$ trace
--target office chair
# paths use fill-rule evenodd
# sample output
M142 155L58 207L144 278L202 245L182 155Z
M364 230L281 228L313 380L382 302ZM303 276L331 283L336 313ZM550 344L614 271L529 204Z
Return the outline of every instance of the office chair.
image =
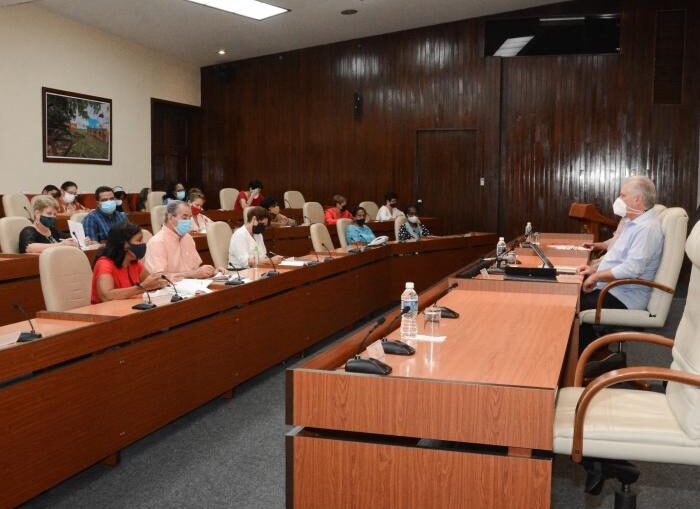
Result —
M82 223L84 219L89 213L90 212L75 212L70 216L70 220L76 222Z
M341 248L346 249L347 247L346 232L348 225L352 224L352 220L347 218L339 218L336 224L337 233L340 245Z
M310 233L313 249L318 253L326 253L330 250L334 250L334 246L331 237L325 224L321 223L313 223L310 228Z
M321 204L317 202L304 202L303 208L304 224L307 225L319 223L324 223L325 219L324 210Z
M553 450L557 454L571 455L573 462L582 463L588 474L586 492L599 494L606 479L618 479L622 486L615 493L615 509L635 509L636 496L629 487L639 478L639 470L626 460L649 461L700 466L700 226L695 225L686 243L686 252L693 265L685 309L674 340L655 334L636 332L623 332L606 335L598 339L585 349L578 362L574 387L560 389L557 396L555 413ZM626 368L604 374L583 388L583 370L592 353L600 347L619 342L644 342L672 348L673 362L669 368L647 367ZM665 394L628 389L610 388L613 384L639 380L666 380L668 384Z
M291 190L284 193L284 207L292 209L303 209L305 201L303 194L300 192Z
M232 230L226 222L218 221L209 224L206 231L208 247L215 267L228 267L228 259L229 247L232 234Z
M236 201L239 194L238 190L234 188L223 188L219 191L220 201L220 206L221 210L233 210L235 206Z
M31 220L33 219L31 212L31 204L28 198L23 194L16 193L12 194L7 194L3 195L2 200L5 217L22 217Z
M6 254L19 254L19 236L21 231L28 226L33 224L25 217L21 217L13 216L0 218L0 251Z
M154 207L163 205L163 200L166 193L162 191L150 191L147 195L146 207L148 211L151 211Z
M162 227L165 221L166 209L166 205L156 205L150 209L151 224L152 228L152 232L154 235L158 233Z
M379 209L378 205L372 201L364 201L359 204L359 208L360 207L364 208L367 214L367 222L376 221L377 216Z
M55 246L42 252L39 257L39 264L40 280L47 311L63 311L91 304L92 270L87 256L78 248L69 246Z

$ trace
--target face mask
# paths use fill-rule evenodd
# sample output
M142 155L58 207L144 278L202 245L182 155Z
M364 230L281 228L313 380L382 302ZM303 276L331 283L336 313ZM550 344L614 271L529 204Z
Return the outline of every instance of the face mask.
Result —
M56 218L54 217L46 216L42 215L39 219L39 222L43 225L49 228L53 228L54 227L56 222Z
M185 198L185 194L186 194L184 190L182 191L177 191L176 193L176 197L178 200L182 200Z
M69 204L74 202L76 197L76 195L65 191L63 199L64 203Z
M190 232L191 224L189 219L179 219L177 225L176 230L179 236L183 236L189 233Z
M145 243L141 244L135 244L129 243L128 245L130 250L138 260L143 259L146 253L146 250L147 246Z
M359 218L355 220L356 224L361 227L364 226L365 222L365 219L363 218Z
M265 229L265 224L261 223L254 225L252 230L254 234L263 234L263 233Z
M109 215L113 214L116 209L117 203L116 205L116 200L112 199L104 202L100 202L100 209L104 214Z
M416 224L419 222L419 218L416 216L408 216L407 219L410 223L415 224Z
M613 211L615 215L622 217L626 217L629 212L638 213L642 213L645 211L638 210L627 206L627 204L623 201L621 197L618 197L613 204Z
M201 208L197 206L193 205L191 205L191 210L193 215L195 216L200 214L201 210Z
M119 208L119 206L122 206L123 202L123 200L119 199L116 200L116 204Z
M392 201L391 203L390 201L390 205L393 209L394 208L397 206L397 202L396 201Z

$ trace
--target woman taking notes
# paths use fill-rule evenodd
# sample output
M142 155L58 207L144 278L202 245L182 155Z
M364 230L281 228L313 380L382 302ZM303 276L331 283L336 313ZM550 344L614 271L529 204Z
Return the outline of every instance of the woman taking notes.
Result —
M40 253L44 250L58 244L76 246L76 242L68 237L68 235L59 233L55 227L58 204L54 198L48 195L34 197L32 208L33 220L32 226L27 226L20 232L19 239L19 253Z

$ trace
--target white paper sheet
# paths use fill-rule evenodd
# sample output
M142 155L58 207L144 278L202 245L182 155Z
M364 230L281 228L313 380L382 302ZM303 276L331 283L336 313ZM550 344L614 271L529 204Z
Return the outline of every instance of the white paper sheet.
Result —
M71 238L77 241L80 248L84 250L87 248L84 229L82 223L70 220L69 219L67 223L71 236Z

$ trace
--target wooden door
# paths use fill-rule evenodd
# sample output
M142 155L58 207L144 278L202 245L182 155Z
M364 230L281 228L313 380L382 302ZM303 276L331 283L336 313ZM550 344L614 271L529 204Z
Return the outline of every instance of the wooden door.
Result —
M152 161L151 172L151 187L155 190L167 190L169 185L174 182L182 182L188 187L201 187L201 155L199 145L199 126L200 108L184 104L175 103L156 99L152 99L151 106L151 157Z
M488 216L485 197L485 187L481 185L482 176L477 161L478 134L476 130L452 129L441 129L437 130L417 130L416 179L416 197L422 205L421 215L438 217L443 220L443 234L461 233L471 231L488 231L488 225L493 223Z

